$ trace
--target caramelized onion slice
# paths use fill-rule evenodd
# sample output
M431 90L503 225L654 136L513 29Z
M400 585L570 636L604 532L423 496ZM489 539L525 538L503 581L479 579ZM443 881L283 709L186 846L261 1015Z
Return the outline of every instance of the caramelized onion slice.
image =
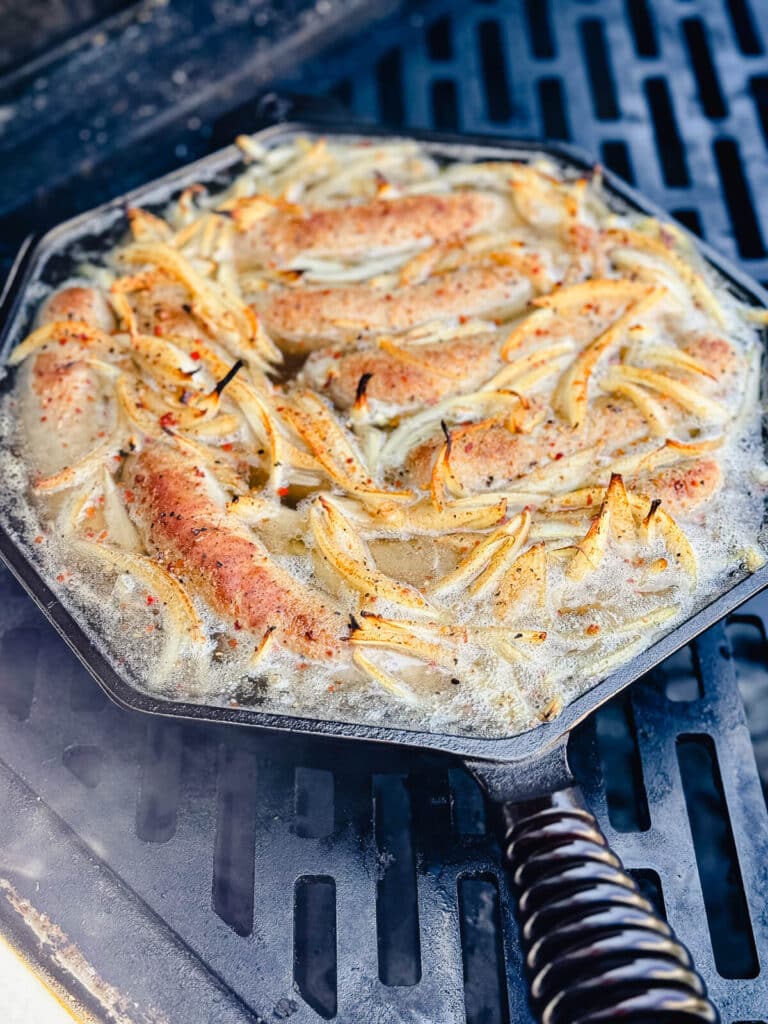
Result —
M416 588L406 583L392 579L377 569L373 557L350 521L345 518L334 502L321 495L309 509L309 524L317 547L336 572L355 590L367 597L381 598L416 611L437 614Z
M717 402L703 395L692 387L666 375L648 369L626 365L612 366L607 375L608 386L618 383L630 382L650 389L673 401L703 421L720 425L730 419L730 412Z
M633 301L624 313L586 347L560 379L552 401L553 406L573 428L583 425L587 413L590 378L600 359L612 349L619 345L626 333L639 318L647 314L666 294L664 289L648 289L646 294Z
M640 538L647 543L653 542L657 537L661 537L674 564L684 570L695 584L697 576L697 564L694 552L684 532L664 509L657 502L653 502L649 511L640 525Z
M72 320L52 321L40 327L32 332L12 350L8 358L8 365L15 366L19 364L35 352L52 341L58 341L65 345L67 339L72 339L80 343L89 344L98 343L110 345L118 344L117 339L85 322Z
M377 665L359 650L354 650L352 657L354 664L366 675L377 683L391 695L410 704L414 704L418 702L415 694L401 679Z
M659 260L669 270L682 281L694 296L698 303L715 321L721 327L725 327L725 316L721 305L704 278L661 240L635 230L621 228L615 229L610 228L603 231L602 235L613 248L640 252Z
M491 568L494 580L526 540L531 526L531 516L528 511L524 511L482 539L451 573L447 574L431 588L431 594L441 594L470 584L477 577ZM503 557L497 557L500 547L508 541L512 541L512 547L508 549Z
M394 502L412 502L414 495L409 491L388 491L378 487L361 460L347 433L338 422L326 403L311 391L304 390L292 396L292 403L279 406L277 410L296 432L308 447L320 465L334 481L349 492L374 501L378 499Z
M110 545L79 540L74 543L83 553L132 575L148 586L160 599L164 605L174 629L195 644L202 644L206 641L203 624L189 597L181 584L153 559L148 556L132 551L123 551Z
M547 553L545 543L539 542L531 547L517 558L508 569L503 578L494 602L494 610L497 618L505 620L516 605L527 599L532 601L535 606L542 608L546 602L548 576L547 567Z

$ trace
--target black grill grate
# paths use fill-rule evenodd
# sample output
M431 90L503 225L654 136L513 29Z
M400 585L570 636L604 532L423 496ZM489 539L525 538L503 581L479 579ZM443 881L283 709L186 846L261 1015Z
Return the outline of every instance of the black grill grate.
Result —
M341 1021L500 1024L529 1021L516 932L479 792L466 774L441 762L145 719L109 705L6 574L0 582L0 926L97 1015L143 1024ZM573 139L758 276L768 280L767 223L768 7L757 0L446 1L407 5L360 40L298 65L290 84L306 93L327 93L357 115L393 124ZM583 727L571 745L575 766L609 840L690 948L726 1023L768 1021L768 600L760 600L680 653ZM85 52L69 47L0 83L0 208L6 257L26 227L52 222L198 154L249 124L256 86L283 72L297 34L265 4L176 4L122 13L104 32L106 55L90 57L89 107L70 102L63 117L41 102L82 78ZM201 42L236 23L280 33L282 57L271 70L229 75L225 89L214 88L224 50L233 58L239 45L222 31L209 53ZM135 46L158 107L130 124L116 122L112 94L98 90ZM182 76L192 53L205 88L195 110ZM31 908L45 914L76 947L51 934L41 950L29 927L50 928ZM9 156L15 145L26 161L19 176ZM45 175L53 152L59 162L53 179Z

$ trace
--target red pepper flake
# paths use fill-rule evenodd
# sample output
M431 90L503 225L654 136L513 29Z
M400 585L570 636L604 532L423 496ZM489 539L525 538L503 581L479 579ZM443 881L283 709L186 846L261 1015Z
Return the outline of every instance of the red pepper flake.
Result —
M190 353L190 358L195 361L199 361L201 358L201 354L197 351L195 350Z
M163 332L161 327L159 326L161 325L155 325L154 328L154 335L158 337L162 337Z
M93 517L95 514L95 507L93 506L89 506L85 511L85 515L89 517Z
M176 419L172 412L166 412L160 417L159 422L162 429L168 429L176 425Z
M563 458L563 454L564 453L560 452L554 455L554 461L558 461Z
M230 451L234 448L232 443L226 443L221 445L221 449L225 451Z
M47 420L47 416L44 415L40 417L40 422L46 422Z
M594 500L592 495L588 495L586 501L587 506L591 506L592 505Z
M234 638L229 640L229 644L230 648L236 648L238 645L238 641Z
M239 621L235 620L234 624L234 628L238 631L242 629L242 625Z
M289 492L289 487L286 486L278 488L277 493L280 497L286 496Z
M61 573L56 576L58 582L62 583L65 581L66 577L64 573Z
M154 604L155 600L153 596L151 595L147 595L146 599L146 603L150 606Z
M588 636L596 636L600 631L600 627L597 623L592 623L587 627L585 631Z
M135 495L133 491L127 488L124 492L125 501L129 504L133 503L135 499Z
M37 535L34 539L34 543L38 544L42 543L44 539L42 535Z
M146 627L146 632L151 634L154 630L154 624L149 623Z

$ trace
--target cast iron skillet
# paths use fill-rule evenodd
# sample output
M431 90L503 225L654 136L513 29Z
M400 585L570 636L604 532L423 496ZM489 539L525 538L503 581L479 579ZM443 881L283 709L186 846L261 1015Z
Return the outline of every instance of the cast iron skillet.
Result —
M547 1024L584 1024L588 1022L715 1021L719 1018L688 955L608 847L594 816L585 806L567 763L566 744L570 730L591 712L768 584L768 566L740 579L677 628L566 707L560 717L524 734L505 738L484 738L296 717L251 707L186 703L147 693L93 641L82 613L67 608L40 575L9 514L0 514L0 556L110 698L120 705L152 714L246 725L262 729L377 742L446 753L459 758L478 780L496 813L506 866L513 879L535 1013ZM160 180L65 223L22 249L0 303L1 359L26 332L35 282L59 283L71 275L74 259L111 248L126 231L126 205L163 206L189 181L225 184L241 168L239 151L230 146ZM541 153L584 173L592 170L592 162L569 145L409 133L435 151L470 159L500 157L526 159ZM387 134L368 127L341 126L326 122L273 124L255 135L266 144L301 133L370 136ZM694 238L693 242L744 302L768 307L768 293ZM663 213L606 171L606 188L625 206L664 218Z

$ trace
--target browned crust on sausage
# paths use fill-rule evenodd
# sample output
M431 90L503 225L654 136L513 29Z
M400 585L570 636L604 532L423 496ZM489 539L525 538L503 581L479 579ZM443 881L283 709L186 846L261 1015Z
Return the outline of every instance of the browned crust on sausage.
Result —
M421 195L390 199L378 199L368 203L314 211L305 216L277 213L264 219L236 239L236 257L241 266L257 263L284 266L300 255L358 258L391 250L407 249L420 243L425 245L452 237L461 237L493 225L503 214L503 200L491 194L466 191L443 195Z
M108 333L115 329L114 317L104 294L96 288L81 286L73 286L54 293L43 305L38 319L41 324L49 323L59 320L74 320L81 321Z
M703 459L687 465L672 467L657 473L649 478L631 482L630 486L651 498L661 500L663 507L673 515L689 512L708 501L722 486L722 474L719 464L713 459Z
M503 421L486 422L453 429L450 463L453 475L469 490L495 488L519 479L541 467L594 445L604 445L610 452L647 434L647 424L633 404L616 400L601 400L595 405L583 430L572 428L557 420L548 420L532 434L513 433ZM428 487L435 456L444 442L441 436L416 448L408 460L408 473L423 487Z
M485 333L475 336L415 347L411 350L414 358L429 365L421 366L378 348L369 348L351 351L336 348L317 351L309 357L302 374L313 386L327 394L338 408L347 409L355 402L359 383L363 375L370 375L365 390L367 399L404 410L434 404L449 396L473 390L493 373L499 363L499 345L493 335Z
M274 638L291 650L318 661L340 656L346 621L329 597L303 586L273 562L260 542L216 501L204 470L190 457L156 444L133 459L127 468L127 481L137 499L131 509L150 549L162 564L180 565L180 573L218 612L250 631L261 635L274 626Z
M310 351L330 342L352 341L361 335L404 331L431 321L460 317L509 316L523 308L530 295L530 284L516 269L504 266L476 266L442 275L424 282L392 291L361 286L323 289L296 289L275 293L264 302L262 313L266 327L271 334L298 351Z
M104 354L101 342L78 337L76 333L69 332L48 343L21 370L22 413L32 462L44 474L55 472L68 463L75 461L98 443L108 424L101 380L98 374L84 359ZM58 321L80 321L105 332L114 328L114 320L104 295L98 289L77 286L61 290L50 297L42 308L39 319L41 325Z

